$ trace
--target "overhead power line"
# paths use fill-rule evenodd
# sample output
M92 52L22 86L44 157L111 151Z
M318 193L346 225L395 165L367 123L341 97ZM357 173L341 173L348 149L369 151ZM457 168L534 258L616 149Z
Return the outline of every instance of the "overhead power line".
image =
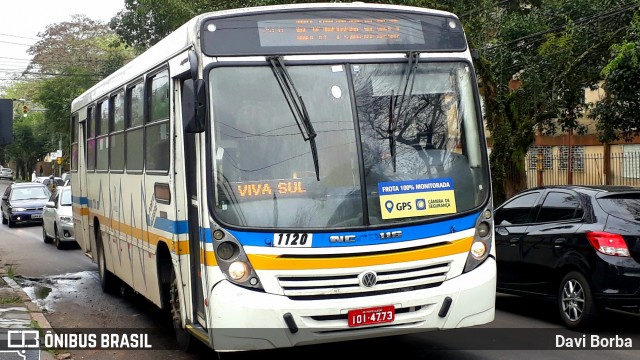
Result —
M26 37L22 36L9 34L4 33L0 33L0 36L6 36L11 37L24 39L31 40L40 40L37 38Z
M512 40L502 43L487 47L481 50L490 51L500 47L518 44L523 41L537 38L542 39L543 36L549 34L564 31L569 25L586 25L596 21L600 20L625 12L638 7L638 3L631 3L619 8L577 19L568 24L563 25L547 30L534 33Z

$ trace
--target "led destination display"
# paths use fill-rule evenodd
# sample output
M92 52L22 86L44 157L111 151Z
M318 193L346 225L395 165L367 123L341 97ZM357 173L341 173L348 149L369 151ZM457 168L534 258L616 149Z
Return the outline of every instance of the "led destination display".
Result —
M292 19L259 21L258 26L261 46L268 47L274 46L345 45L374 45L397 44L424 44L424 39L422 27L420 21L388 18L368 19L325 18L321 19Z
M291 11L274 13L246 14L207 19L202 26L202 48L204 53L211 56L265 55L292 54L317 54L328 53L433 51L446 52L466 50L466 40L459 20L450 16L417 12L340 10L342 11L316 9L315 10Z

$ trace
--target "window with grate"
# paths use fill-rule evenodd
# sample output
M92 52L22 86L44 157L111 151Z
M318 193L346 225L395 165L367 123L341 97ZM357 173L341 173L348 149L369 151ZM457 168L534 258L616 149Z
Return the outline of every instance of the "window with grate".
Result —
M571 146L572 167L572 171L584 171L584 146ZM561 146L560 148L559 169L562 170L568 170L569 146Z
M551 146L531 146L529 149L529 169L533 170L537 169L537 162L539 161L538 156L541 155L542 159L543 169L553 169L553 165L552 148Z

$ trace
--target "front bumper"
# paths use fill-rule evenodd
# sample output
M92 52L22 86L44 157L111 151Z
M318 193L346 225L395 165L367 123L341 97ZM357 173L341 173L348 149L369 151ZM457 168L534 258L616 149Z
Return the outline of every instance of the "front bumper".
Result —
M65 223L59 222L58 225L59 233L58 231L60 241L66 242L67 241L72 242L70 241L75 241L75 235L73 225L72 223Z
M284 296L263 293L250 290L223 281L214 286L209 297L211 336L216 351L241 351L288 347L411 333L425 331L457 328L485 324L495 320L496 259L488 258L482 265L470 272L446 281L437 287L403 293L388 294L344 299L318 300L292 300ZM395 320L391 323L350 328L347 322L347 314L349 310L375 307L393 304L396 310ZM448 312L443 316L438 315L447 296L453 300ZM284 317L291 317L297 326L298 332L292 332L285 322Z
M13 212L8 216L12 221L17 223L28 222L37 222L41 223L43 221L42 216L42 210L37 211L29 211Z

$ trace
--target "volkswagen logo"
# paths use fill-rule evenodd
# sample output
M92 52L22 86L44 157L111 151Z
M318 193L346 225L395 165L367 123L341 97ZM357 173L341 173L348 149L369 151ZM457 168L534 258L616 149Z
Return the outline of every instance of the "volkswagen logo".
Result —
M364 287L369 288L374 286L377 282L377 275L375 272L371 271L367 271L359 275L358 278L361 286Z

